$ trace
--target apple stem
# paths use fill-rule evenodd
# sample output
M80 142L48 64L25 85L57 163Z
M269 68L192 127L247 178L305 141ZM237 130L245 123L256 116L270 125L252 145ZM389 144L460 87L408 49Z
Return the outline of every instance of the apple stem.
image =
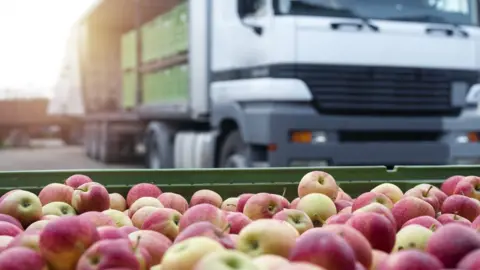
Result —
M222 231L222 233L224 233L231 228L231 224L229 222L228 224Z
M457 219L457 215L458 213L456 210L454 213L453 219L456 220Z
M140 234L137 238L137 241L134 247L133 246L133 251L136 251L139 246L141 238Z
M285 197L287 189L288 188L284 187L282 195L282 197Z
M433 185L430 185L430 186L424 195L426 197L427 197L430 191L433 187Z
M432 231L435 231L436 229L436 225L434 224L432 224L429 229Z

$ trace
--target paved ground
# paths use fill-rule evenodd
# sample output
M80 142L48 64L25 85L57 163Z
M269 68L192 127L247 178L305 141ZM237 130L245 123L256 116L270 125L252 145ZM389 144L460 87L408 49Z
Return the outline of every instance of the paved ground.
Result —
M53 142L34 143L33 144L38 148L28 149L0 149L0 171L29 170L50 170L73 169L88 169L111 168L131 168L137 166L131 165L106 165L92 160L87 157L81 147L66 147L60 144Z

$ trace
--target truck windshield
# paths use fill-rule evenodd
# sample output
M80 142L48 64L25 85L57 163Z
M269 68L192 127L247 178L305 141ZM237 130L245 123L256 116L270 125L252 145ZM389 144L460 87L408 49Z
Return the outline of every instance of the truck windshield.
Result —
M346 17L390 20L401 21L441 23L464 25L478 25L477 6L477 0L277 0L277 14L283 14L313 16Z

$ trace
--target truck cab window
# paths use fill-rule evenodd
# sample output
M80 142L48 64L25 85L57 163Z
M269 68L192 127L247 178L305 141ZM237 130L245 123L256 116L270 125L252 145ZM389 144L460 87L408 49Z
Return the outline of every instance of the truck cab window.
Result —
M268 0L240 0L238 1L239 9L239 13L240 17L244 18L245 17L260 17L265 15L267 11L267 4Z

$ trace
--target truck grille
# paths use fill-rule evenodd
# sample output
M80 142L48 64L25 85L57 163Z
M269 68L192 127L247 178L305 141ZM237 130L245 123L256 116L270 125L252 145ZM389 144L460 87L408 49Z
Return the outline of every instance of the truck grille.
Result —
M295 67L278 66L275 73L283 77L292 76L305 82L309 87L314 98L314 102L318 110L325 113L374 114L403 115L409 114L414 115L454 115L459 113L460 107L452 104L452 83L464 83L469 87L478 81L478 72L472 71L433 69L385 67L341 66L307 65L295 65Z

